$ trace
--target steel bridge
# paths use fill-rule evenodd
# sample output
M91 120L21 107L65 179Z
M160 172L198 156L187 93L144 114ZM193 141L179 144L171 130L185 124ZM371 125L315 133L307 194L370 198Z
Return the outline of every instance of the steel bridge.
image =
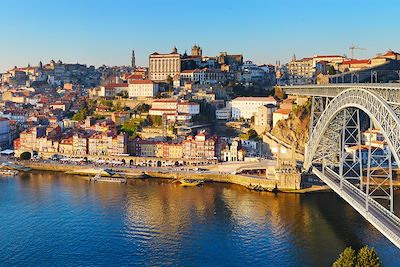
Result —
M311 117L309 133L309 140L306 146L304 168L310 170L330 187L364 217L385 236L400 249L400 219L394 212L393 176L392 169L394 165L400 166L400 84L329 84L323 85L287 86L281 87L287 95L308 96L311 100ZM384 138L384 142L381 147L372 144L373 128L379 129ZM363 139L363 130L370 129L366 131Z

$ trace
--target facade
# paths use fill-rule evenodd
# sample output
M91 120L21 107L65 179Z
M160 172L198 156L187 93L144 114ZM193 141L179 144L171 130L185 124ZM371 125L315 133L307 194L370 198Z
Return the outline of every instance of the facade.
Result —
M291 110L289 109L284 109L283 108L276 110L273 114L273 128L278 122L278 121L287 119L289 117Z
M176 48L174 48L172 52L168 54L164 54L154 53L149 56L149 76L150 80L157 81L166 81L170 77L172 78L177 75L179 76L181 69L181 57Z
M273 114L277 108L276 107L274 104L268 104L259 107L255 116L255 118L254 123L255 127L259 127L261 129L266 129L267 125L268 127L272 127L273 123Z
M8 145L11 144L11 139L10 124L9 120L5 118L0 118L0 146Z
M237 120L240 119L244 119L248 120L249 119L257 113L259 107L264 105L271 104L275 105L277 104L276 100L272 97L238 97L234 99L233 99L231 103L232 107L232 118Z
M298 84L308 84L313 82L314 71L313 66L313 59L311 58L305 58L298 60L294 57L292 61L289 62L288 68L289 80L289 84L295 85Z
M188 159L215 159L217 155L216 150L216 142L215 138L207 137L204 132L201 132L194 137L189 135L182 143L183 147L183 158Z
M158 94L159 90L159 85L156 83L150 80L131 80L129 84L128 90L128 94L130 98L137 97L154 97Z
M196 115L200 113L200 105L197 103L185 101L186 102L182 102L178 103L177 109L178 113L188 114L192 115Z

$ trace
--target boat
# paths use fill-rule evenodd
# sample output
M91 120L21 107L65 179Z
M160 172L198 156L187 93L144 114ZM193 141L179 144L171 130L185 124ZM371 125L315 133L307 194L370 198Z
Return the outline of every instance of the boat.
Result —
M127 178L125 177L102 177L101 174L97 173L93 178L90 178L91 181L96 182L103 182L120 183L127 183Z
M200 180L194 180L184 179L180 179L179 182L180 182L180 186L188 187L191 186L198 186L203 185L204 181Z
M17 170L1 169L0 169L0 176L15 176L20 172Z

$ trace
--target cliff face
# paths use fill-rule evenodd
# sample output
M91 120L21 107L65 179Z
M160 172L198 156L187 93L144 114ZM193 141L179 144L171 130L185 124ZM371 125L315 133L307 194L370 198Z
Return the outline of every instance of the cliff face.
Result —
M310 119L310 105L311 104L307 103L302 106L298 106L294 105L288 119L278 121L274 128L272 129L271 134L277 138L290 145L295 145L298 150L304 151L305 144L308 140L308 136Z

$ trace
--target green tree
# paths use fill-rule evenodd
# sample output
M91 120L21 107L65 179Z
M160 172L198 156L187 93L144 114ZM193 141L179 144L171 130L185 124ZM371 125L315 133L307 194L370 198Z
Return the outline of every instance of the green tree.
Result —
M82 108L71 118L76 121L80 121L85 120L88 112L86 107Z
M154 116L150 116L150 120L152 125L155 126L161 126L162 124L162 116L152 115Z
M145 103L144 103L140 105L135 109L141 113L144 113L149 112L149 111L151 107L151 106Z
M136 121L133 119L129 120L131 121L127 121L122 124L121 129L124 133L125 132L130 136L136 137L138 128L140 124Z
M20 154L20 159L23 160L27 160L31 159L31 153L29 152L24 152Z
M373 248L369 248L368 246L365 246L359 250L357 256L357 260L356 267L380 267L383 265L382 264L376 252Z
M373 248L369 248L368 246L365 246L359 250L358 253L350 247L348 247L340 254L338 259L331 265L334 267L381 267L382 264L376 252Z
M356 263L357 260L356 253L351 247L347 247L339 256L339 258L331 265L334 267L354 267Z
M333 75L336 74L336 71L332 65L331 64L328 68L327 72L329 75Z

